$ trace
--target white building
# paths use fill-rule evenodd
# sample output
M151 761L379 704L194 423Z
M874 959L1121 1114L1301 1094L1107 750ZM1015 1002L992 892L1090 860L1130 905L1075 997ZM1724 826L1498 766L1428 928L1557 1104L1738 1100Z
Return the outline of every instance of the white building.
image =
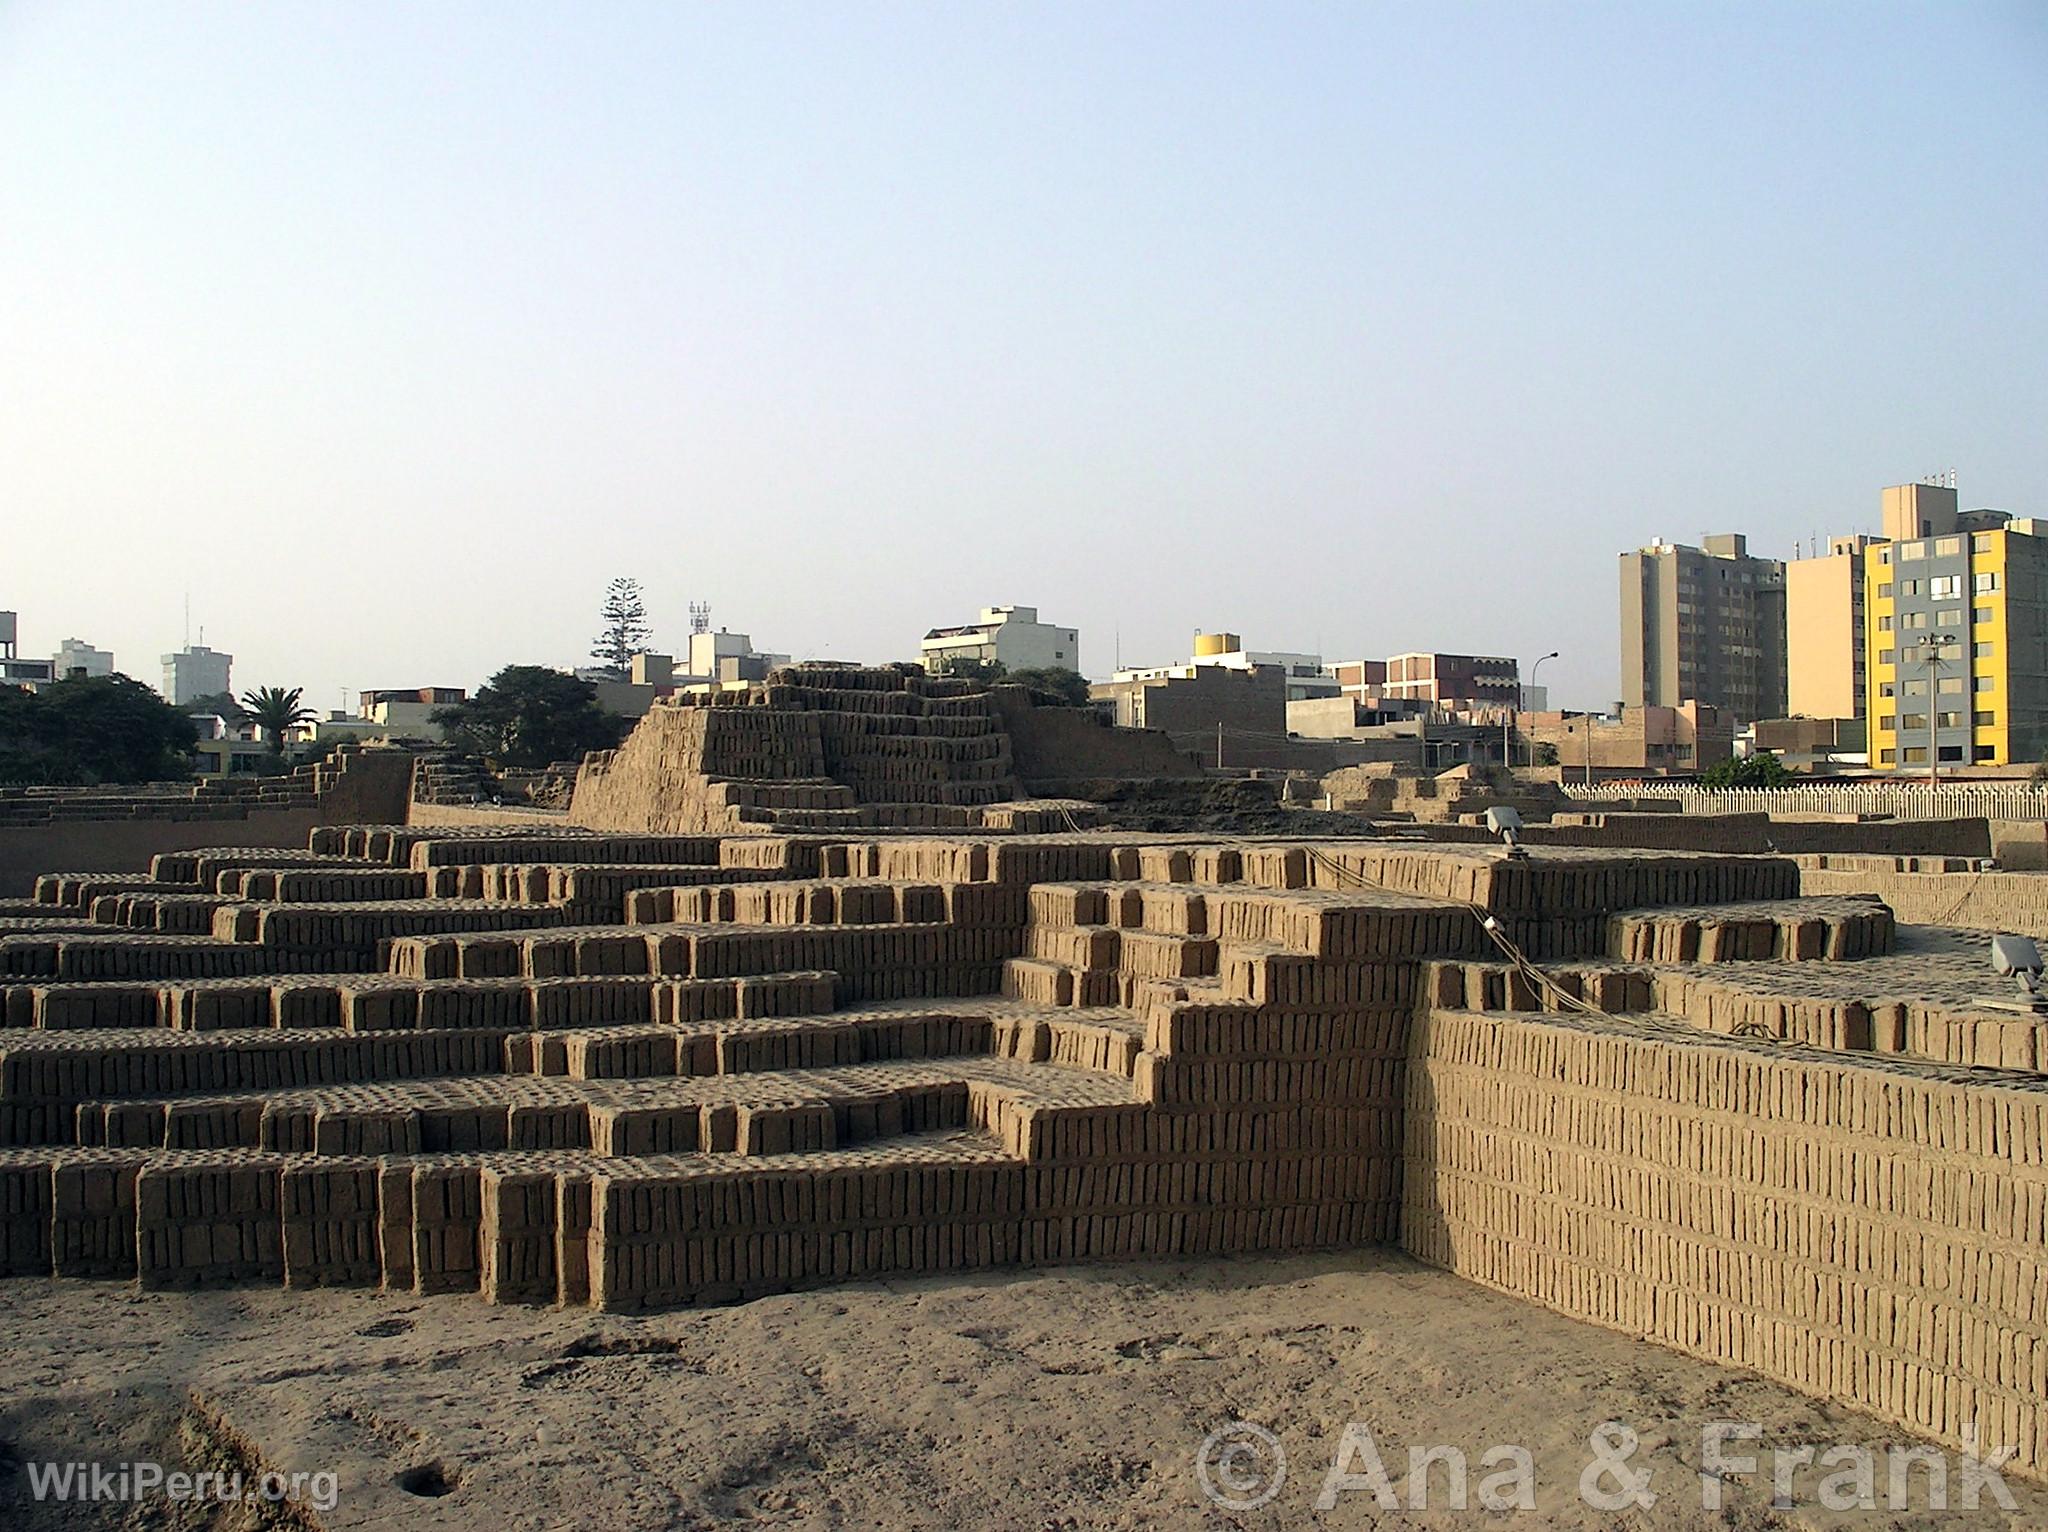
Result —
M1340 683L1324 664L1322 655L1302 652L1246 650L1239 635L1221 632L1196 634L1191 665L1248 670L1261 667L1281 670L1287 678L1287 701L1305 701L1340 695Z
M384 736L440 740L444 731L431 720L437 710L466 701L466 689L451 686L402 689L365 689L358 693L358 718L375 726Z
M789 663L790 655L755 650L748 634L732 632L722 629L693 631L673 682L680 686L705 686L715 683L746 683L764 681L769 671Z
M180 706L196 698L231 691L230 674L233 655L214 651L202 644L162 656L163 674L162 694L172 703Z
M113 674L113 656L111 652L98 649L82 640L67 637L60 644L54 659L55 674L59 678L65 678L77 671L87 676L102 677Z
M920 657L928 673L942 674L951 662L965 660L985 664L998 663L1007 671L1054 668L1081 671L1077 631L1039 622L1036 607L1005 605L983 608L978 623L929 630L920 643Z

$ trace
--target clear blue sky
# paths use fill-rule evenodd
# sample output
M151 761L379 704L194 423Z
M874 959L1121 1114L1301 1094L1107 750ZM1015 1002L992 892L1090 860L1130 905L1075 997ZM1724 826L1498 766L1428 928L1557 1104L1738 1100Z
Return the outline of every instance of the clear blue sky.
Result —
M645 582L660 646L680 642L692 598L769 648L874 661L911 655L922 629L1009 600L1082 628L1085 668L1181 659L1197 626L1341 659L1418 647L1563 657L1544 676L1574 706L1616 691L1616 552L1652 539L1742 529L1759 552L1874 525L1880 487L1954 466L1964 502L2048 515L2048 8L2040 4L1498 5L47 4L11 0L0 13L0 596L33 653L79 635L146 680L179 638L184 594L241 686L300 683L325 708L347 687L476 683L503 662L579 662L609 575Z

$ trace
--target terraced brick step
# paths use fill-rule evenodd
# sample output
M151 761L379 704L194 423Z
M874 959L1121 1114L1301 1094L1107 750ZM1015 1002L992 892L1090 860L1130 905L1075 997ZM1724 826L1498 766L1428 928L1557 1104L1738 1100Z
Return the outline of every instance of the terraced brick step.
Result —
M1131 1084L1094 1073L987 1057L951 1057L777 1072L638 1080L582 1080L528 1075L344 1086L321 1090L82 1102L76 1109L77 1142L93 1147L259 1149L288 1154L382 1155L522 1149L589 1149L605 1158L654 1152L767 1153L823 1150L854 1141L972 1124L993 1131L992 1115L1129 1104Z
M435 933L535 929L563 924L564 912L553 907L508 905L465 900L424 899L367 905L352 903L245 903L228 905L216 912L213 933L218 940L299 949L326 947L359 951L399 937Z
M1841 898L1805 899L1623 912L1609 920L1608 955L1628 961L1666 963L1849 961L1891 952L1894 939L1893 913L1876 899Z
M565 928L534 934L394 938L388 950L391 970L407 977L588 976L647 973L710 978L805 970L828 970L840 975L842 994L849 999L987 993L997 988L1001 961L1013 951L1022 935L999 928L934 922L822 927L750 928L722 925L671 925Z
M138 933L0 937L0 980L45 979L73 981L222 978L307 971L340 972L360 970L370 965L361 949L305 948L300 949L216 940L210 937L168 935Z

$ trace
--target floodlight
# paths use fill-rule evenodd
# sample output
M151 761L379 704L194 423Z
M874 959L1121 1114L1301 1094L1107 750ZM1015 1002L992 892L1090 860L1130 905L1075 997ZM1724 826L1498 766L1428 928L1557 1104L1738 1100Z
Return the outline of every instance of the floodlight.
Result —
M2048 998L2041 994L2036 982L2044 969L2044 960L2036 942L2029 937L2001 932L1993 936L1990 957L1994 971L2003 977L2013 977L2032 1010L2048 1007Z
M1523 822L1518 810L1510 806L1501 805L1488 808L1485 814L1485 822L1488 829L1502 838L1508 848L1507 855L1514 859L1526 857L1526 852L1520 848L1518 838Z

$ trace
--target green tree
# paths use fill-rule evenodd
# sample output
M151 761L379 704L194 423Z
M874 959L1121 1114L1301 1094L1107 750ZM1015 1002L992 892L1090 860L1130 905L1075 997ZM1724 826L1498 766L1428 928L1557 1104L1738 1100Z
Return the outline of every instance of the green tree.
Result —
M544 667L510 665L500 671L472 697L461 703L435 710L431 717L453 748L481 756L495 767L541 767L557 761L580 759L586 752L616 747L630 722L603 711L597 704L595 686L570 674Z
M1023 668L1006 674L1001 678L1007 683L1025 686L1039 698L1070 706L1089 706L1089 683L1085 677L1072 669L1061 667Z
M299 725L314 721L318 716L315 711L301 705L302 688L272 687L250 689L240 699L247 720L257 727L260 735L271 743L274 753L282 755L287 734Z
M627 680L632 658L645 650L650 631L639 581L620 576L609 582L600 613L604 626L594 643L591 654L614 680Z
M243 722L247 716L243 707L231 692L223 691L194 697L184 704L182 710L194 714L209 714L217 716L230 723Z
M1006 677L1005 666L998 660L982 660L966 657L956 657L945 660L942 673L945 677L993 683Z
M1535 747L1534 765L1552 767L1559 765L1559 750L1555 743L1548 741L1538 741Z
M1701 785L1716 790L1738 788L1773 788L1787 785L1792 776L1773 752L1761 751L1744 758L1730 758L1717 763L1701 775Z
M189 777L196 728L186 714L148 687L122 674L103 677L70 677L33 691L0 685L0 782L62 785L123 784Z

